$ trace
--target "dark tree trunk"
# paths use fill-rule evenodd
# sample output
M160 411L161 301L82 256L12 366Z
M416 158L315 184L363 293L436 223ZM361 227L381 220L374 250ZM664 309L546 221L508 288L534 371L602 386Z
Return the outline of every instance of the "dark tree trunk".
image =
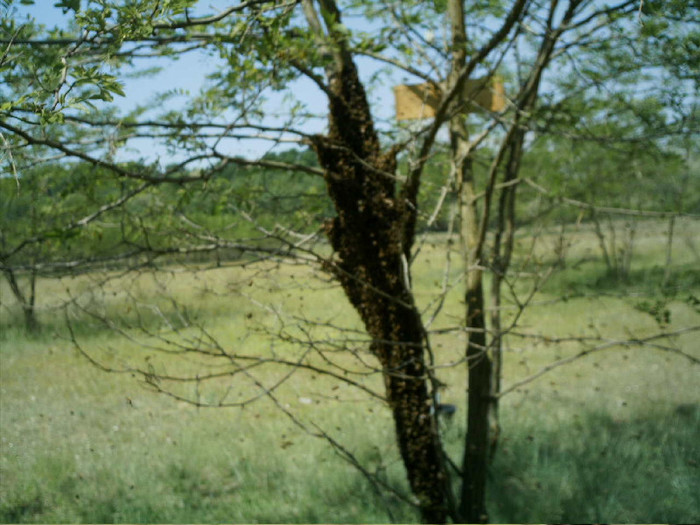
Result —
M492 364L487 348L487 340L484 303L482 260L479 244L480 232L478 221L473 175L469 156L470 147L465 119L459 115L450 119L450 133L453 169L460 214L460 233L466 279L466 290L465 295L466 311L465 326L469 332L466 353L468 373L467 408L467 432L464 445L463 475L459 514L460 522L482 523L488 520L485 498L490 436Z
M36 272L30 273L30 283L29 298L26 297L22 290L13 270L6 268L3 272L17 301L20 305L22 309L25 323L25 330L29 333L34 333L39 331L40 327L36 314L35 308L36 288Z
M468 373L468 391L467 402L468 406L467 427L463 467L464 479L462 487L461 510L462 519L469 523L486 523L488 519L485 499L489 449L492 367L492 363L487 351L484 309L484 298L481 271L476 269L470 276L465 296L467 307L467 326L469 330L467 349Z
M485 500L488 459L489 421L492 372L492 363L487 351L487 342L484 306L483 281L479 227L477 217L473 175L470 156L471 148L466 118L463 114L464 94L460 90L453 105L453 115L449 120L453 175L459 205L460 231L466 286L465 298L466 308L465 325L468 331L466 354L468 373L467 408L467 432L464 443L463 474L459 510L459 521L471 523L482 523L488 520ZM459 85L461 72L467 62L467 42L464 7L462 0L453 0L448 2L452 44L452 68L448 84L451 89Z
M675 221L676 215L670 217L669 222L667 238L666 249L666 254L664 275L662 283L662 287L668 286L671 276L672 253L674 232Z
M352 61L344 61L343 68L330 79L330 127L328 136L314 138L314 147L325 174L328 191L338 215L326 223L325 229L334 251L334 260L327 267L338 279L351 303L359 313L372 340L371 350L382 366L387 396L394 418L397 440L412 491L418 499L423 521L437 523L445 522L448 517L448 482L429 389L430 373L425 361L426 338L420 315L414 304L408 266L414 208L397 195L394 174L396 166L395 152L382 153L373 125L364 89Z
M33 306L23 306L23 311L25 323L25 330L29 333L35 333L39 331L39 324Z
M484 523L488 521L488 515L486 507L486 486L489 452L492 382L492 362L488 350L485 317L485 305L483 287L483 277L481 257L477 249L479 234L473 184L469 159L457 157L462 160L457 163L461 206L461 230L466 278L466 290L465 294L466 312L465 325L468 331L466 354L468 373L467 408L467 430L464 447L463 466L463 476L460 506L460 520L469 523ZM453 144L461 142L457 140L462 134L453 135Z

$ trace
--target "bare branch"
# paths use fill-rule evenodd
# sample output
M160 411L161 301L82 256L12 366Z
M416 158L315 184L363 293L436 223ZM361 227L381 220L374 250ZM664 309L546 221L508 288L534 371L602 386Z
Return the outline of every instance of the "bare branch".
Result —
M602 350L619 347L646 346L677 354L687 359L693 364L700 364L700 359L690 355L676 348L665 346L653 345L652 342L660 339L668 339L686 333L690 333L700 331L700 326L692 326L669 332L664 332L643 338L624 340L612 340L596 346L585 349L576 354L553 362L545 366L535 373L525 378L514 383L499 393L497 397L501 397L539 378L555 368L574 362L588 355Z

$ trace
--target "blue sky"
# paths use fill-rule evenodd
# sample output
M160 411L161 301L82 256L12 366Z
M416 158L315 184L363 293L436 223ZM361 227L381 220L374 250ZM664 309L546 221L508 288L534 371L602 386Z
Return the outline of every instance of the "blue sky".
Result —
M203 84L206 74L212 71L221 62L200 52L191 52L176 61L151 59L142 61L144 66L162 66L162 71L156 75L143 78L120 78L124 83L126 97L116 97L115 102L121 110L128 111L139 105L147 104L157 93L166 90L181 90L190 94L196 94ZM63 15L61 9L54 7L55 0L37 0L34 6L16 5L20 16L30 15L37 21L50 27L63 25L68 23L70 16ZM325 112L326 102L325 95L309 80L303 79L291 85L295 98L313 107L317 107L319 113ZM379 86L372 94L378 118L393 119L394 107L393 94L390 86ZM259 156L270 148L269 141L247 141L243 143L231 143L226 153L252 157ZM144 157L150 160L167 155L163 147L142 142L128 156ZM231 3L224 0L200 1L200 15L214 13ZM270 114L285 114L285 103L280 95L270 94L269 99ZM324 131L325 122L319 119L310 120L304 131L311 133ZM361 69L367 74L372 74L378 66L364 58ZM169 101L170 109L177 109L178 98ZM166 162L171 162L176 159L169 157Z
M205 78L220 62L202 52L189 52L177 60L149 59L137 62L137 66L150 67L157 66L163 69L156 75L138 78L119 77L124 85L125 97L115 97L115 104L126 113L137 106L149 104L159 92L177 90L194 96L204 84ZM53 6L56 0L37 0L34 6L17 5L17 10L20 17L29 16L48 27L67 25L71 15L63 15L62 10ZM133 149L126 155L153 160L161 156L166 164L175 160L167 154L165 148L145 141L133 144L138 150ZM234 150L226 152L249 157L256 157L268 150L271 145L266 141L247 141ZM309 102L319 101L324 95L310 82L304 81L295 86L295 93L300 98ZM211 14L219 10L221 6L230 3L223 0L200 2L205 8L200 14ZM183 102L187 95L169 100L170 109L177 109L177 104ZM282 100L271 99L272 109L283 104ZM317 129L308 131L322 131L322 125Z

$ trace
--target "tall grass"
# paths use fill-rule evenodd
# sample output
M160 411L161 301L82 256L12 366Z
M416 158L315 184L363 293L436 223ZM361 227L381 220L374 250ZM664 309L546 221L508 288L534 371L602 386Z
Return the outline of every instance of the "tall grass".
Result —
M28 337L18 324L22 320L4 287L0 337L0 522L160 523L269 522L410 522L419 519L413 507L388 493L380 498L360 473L339 457L325 441L309 436L267 398L241 409L199 409L152 393L137 376L101 373L80 356L69 340L63 311L58 306L67 293L127 327L138 321L156 334L184 312L174 312L171 295L187 306L186 314L204 322L209 333L229 347L294 356L296 346L272 338L268 332L298 334L299 317L357 329L359 322L339 291L307 267L254 265L244 268L223 268L201 274L178 270L126 279L115 274L40 282L42 333ZM700 492L700 395L696 366L671 352L629 345L590 354L502 398L503 437L491 468L488 499L493 522L699 522ZM573 270L555 275L519 319L519 332L560 337L596 334L608 339L638 338L661 329L659 321L638 305L641 297L661 300L670 313L665 331L700 323L700 312L686 297L700 295L692 254L679 248L673 274L679 290L666 294L659 285L660 241L641 243L631 282L605 284L604 267L586 254L595 249L594 238L584 231L570 250L567 264L586 259ZM370 471L408 495L388 409L350 388L320 376L297 373L276 392L279 401L313 431L313 422L344 445ZM513 336L507 338L504 387L526 378L550 362L580 352L580 345ZM83 347L111 364L140 362L153 353L73 309L72 325ZM448 452L459 462L464 435L464 367L437 369L447 387L443 398L458 405L457 415L442 427ZM446 250L437 236L426 244L414 271L418 302L428 306L441 279ZM465 336L457 332L436 334L432 341L439 364L462 357ZM432 328L454 326L464 317L459 282L447 296L443 316ZM698 357L697 333L675 336L672 345ZM170 369L202 366L193 359L177 362L167 357L158 363ZM232 396L257 388L250 384L221 382L216 388L232 389ZM546 260L552 235L542 237L535 250ZM259 372L262 382L273 381L281 370L266 367ZM381 390L381 378L374 372L362 381ZM568 290L578 290L564 302L558 297ZM107 277L107 285L98 289L93 283ZM532 283L526 280L519 284L525 291ZM506 312L518 311L511 301ZM661 238L653 227L648 234Z
M543 518L556 523L600 523L610 521L621 523L697 523L700 519L700 450L697 444L700 433L700 405L688 404L621 418L590 412L572 413L566 421L556 425L530 414L527 421L506 422L507 433L492 470L489 500L494 522L541 522Z

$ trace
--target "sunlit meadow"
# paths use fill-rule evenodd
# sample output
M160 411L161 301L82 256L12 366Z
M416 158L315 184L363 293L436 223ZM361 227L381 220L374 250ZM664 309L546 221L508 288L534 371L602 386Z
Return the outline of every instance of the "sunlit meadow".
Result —
M323 429L373 473L407 494L387 408L361 391L325 376L299 370L274 392L279 406L266 396L242 408L198 408L152 391L136 374L102 372L79 353L65 325L69 322L81 349L105 365L123 369L151 358L160 371L205 370L196 356L160 357L147 347L179 314L202 326L221 346L246 354L297 356L304 348L275 335L302 334L304 323L315 322L333 338L332 324L351 330L361 326L340 292L323 274L308 266L267 262L237 263L196 273L181 265L135 277L112 271L39 282L41 334L29 336L22 331L20 314L3 282L0 346L0 522L174 523L247 522L406 522L418 520L416 510L388 492L381 497L359 471L333 451L326 440L307 434L285 411L312 430ZM697 364L672 351L629 343L600 349L553 370L505 395L501 403L502 436L489 479L489 506L492 522L700 522L700 385ZM565 243L560 243L560 229L522 234L518 239L515 289L523 299L536 284L538 288L506 343L503 387L507 389L552 363L583 351L579 342L560 339L593 336L603 341L625 341L699 325L700 265L697 222L678 225L670 280L662 287L666 250L665 224L652 222L640 226L629 281L621 284L606 276L591 228L567 226ZM444 307L431 327L439 378L448 385L442 398L458 406L455 417L442 423L447 450L459 461L465 426L463 365L447 366L462 356L465 334L446 329L459 326L462 316L459 254L454 248ZM414 266L416 294L429 319L445 279L446 244L441 234L427 237ZM256 393L255 382L223 379L199 394L204 402L230 401ZM699 332L688 332L658 342L700 359ZM255 371L257 381L272 385L290 370L269 365ZM89 314L130 322L125 335L109 329ZM361 383L381 392L381 378L369 365ZM555 262L554 251L564 256L545 282L538 279ZM652 306L668 310L669 323L654 318ZM520 312L513 300L505 302L507 318ZM61 307L71 297L84 309Z

